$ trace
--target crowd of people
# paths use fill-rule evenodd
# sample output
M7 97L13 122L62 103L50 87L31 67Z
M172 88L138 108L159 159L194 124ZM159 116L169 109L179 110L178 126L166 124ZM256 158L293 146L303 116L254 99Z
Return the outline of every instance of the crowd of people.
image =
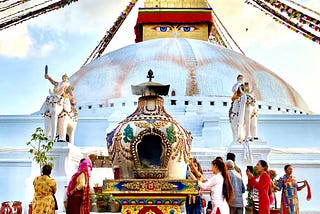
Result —
M243 194L245 193L246 189L243 181L241 169L235 164L235 153L228 153L224 162L222 157L216 157L211 163L212 175L207 181L203 176L201 181L194 176L190 176L193 180L197 179L200 191L206 190L210 192L210 201L208 201L206 210L201 209L203 195L200 194L196 197L200 198L194 201L193 205L189 203L187 197L186 210L186 214L200 214L204 213L209 214L244 214L244 201ZM268 163L264 160L259 160L256 164L253 171L247 169L245 173L247 177L248 183L247 188L251 191L252 203L252 214L266 214L270 213L270 206L273 201L273 194L274 189L282 191L280 211L287 214L295 214L299 213L299 206L297 192L309 185L306 180L298 182L296 178L292 175L293 169L291 165L285 165L284 169L285 173L276 183L273 183L270 177ZM194 159L197 164L199 169L201 169L200 163ZM298 185L298 183L302 183L302 185Z
M189 214L244 214L244 204L243 195L246 189L243 181L241 169L235 164L235 153L228 153L225 162L222 157L216 157L211 163L212 176L208 179L204 178L202 167L195 157L189 164L187 175L187 179L197 180L199 188L199 195L188 195L186 199L186 213ZM276 186L270 179L268 163L264 160L259 160L254 168L254 172L249 169L245 170L248 181L248 189L251 190L252 202L252 214L266 214L270 213L270 206L272 199L272 193L273 189L282 190L280 213L294 214L299 213L299 205L297 192L305 188L308 184L306 180L302 181L298 181L293 175L293 169L292 165L284 165L285 174L278 180ZM90 214L90 188L89 181L92 169L92 161L88 158L84 158L80 160L78 170L70 179L66 193L67 199L66 214ZM41 175L36 177L33 182L35 194L32 203L32 213L37 214L47 213L48 214L54 214L57 209L57 203L54 195L57 188L55 179L50 177L52 169L51 165L43 165ZM205 209L203 194L201 194L202 190L206 190L210 192L210 201L207 202L207 209Z
M243 195L245 192L245 188L240 168L235 163L235 153L228 153L225 161L220 157L216 157L211 163L212 176L207 181L204 175L200 163L194 157L189 165L187 175L187 179L198 180L198 184L200 191L199 195L188 195L186 199L186 213L189 214L244 214L244 204ZM248 181L248 188L252 193L252 214L266 214L270 213L270 206L272 199L272 189L282 190L281 203L281 213L294 214L299 213L299 206L297 192L305 188L308 184L306 180L302 181L298 181L293 175L293 169L292 165L284 165L285 174L278 180L276 187L271 180L268 171L268 163L263 160L259 160L254 168L254 172L247 169L246 174ZM92 162L88 157L80 160L78 169L69 182L66 194L67 198L66 214L90 214L90 192L89 179L91 175L92 167ZM33 182L35 194L32 203L32 213L37 214L47 213L48 214L54 214L57 209L57 203L54 195L57 189L55 179L50 177L52 169L51 165L43 165L41 175L36 177ZM205 211L204 200L201 190L206 190L210 192L210 201L207 202L207 208Z

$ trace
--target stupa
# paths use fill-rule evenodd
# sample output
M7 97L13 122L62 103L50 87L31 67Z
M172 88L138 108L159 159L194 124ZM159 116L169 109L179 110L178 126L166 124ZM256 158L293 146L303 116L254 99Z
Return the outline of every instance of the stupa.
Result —
M237 165L245 170L242 153L243 149L241 144L232 145L232 135L228 116L232 94L231 88L238 74L243 74L246 80L253 86L258 110L259 137L266 140L271 151L267 151L269 155L261 156L264 151L258 150L253 154L253 160L264 159L281 175L284 165L289 163L294 165L296 178L307 178L314 190L319 187L317 179L320 175L319 167L320 153L317 145L320 122L320 116L312 114L303 99L295 89L268 68L237 52L218 45L208 43L208 39L215 35L208 31L210 26L214 26L211 15L211 7L203 0L146 0L143 8L140 8L136 26L137 43L110 52L91 62L72 75L70 81L74 85L74 89L79 117L74 144L60 142L55 144L54 150L51 154L56 161L52 177L56 178L58 185L57 198L59 205L59 211L63 211L64 188L82 157L101 150L107 152L105 142L106 132L109 133L137 109L139 95L131 94L130 86L145 82L145 74L151 67L158 82L170 84L169 94L161 97L168 113L186 129L192 133L192 155L200 161L204 169L210 169L210 162L216 156L225 157L226 152L232 151L237 154ZM37 113L29 115L6 115L0 117L0 131L1 139L0 158L1 162L0 175L1 191L5 194L0 194L0 201L17 200L22 201L25 207L32 199L33 189L32 180L40 171L29 156L25 143L36 127L43 126L43 115ZM116 182L133 179L143 181L141 161L137 161L130 173L125 171L121 173L125 178L114 180ZM307 202L301 190L300 205L301 213L308 212L318 213L318 200ZM154 176L163 176L165 180L171 173L168 166L168 174L164 171ZM128 205L136 195L126 199ZM150 197L150 201L162 202ZM260 149L265 145L255 144ZM98 180L92 179L92 186ZM113 162L117 164L116 155Z

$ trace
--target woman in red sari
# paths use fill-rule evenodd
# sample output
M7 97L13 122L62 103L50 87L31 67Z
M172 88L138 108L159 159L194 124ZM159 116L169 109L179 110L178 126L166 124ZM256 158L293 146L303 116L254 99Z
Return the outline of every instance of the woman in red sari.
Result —
M79 165L78 170L72 177L69 183L67 190L67 205L66 214L90 214L90 192L89 179L91 175L92 167L92 163L90 159L86 158L81 160Z
M267 162L263 160L259 160L256 165L256 169L257 175L255 176L248 170L247 169L246 173L248 177L248 187L251 191L252 189L253 209L253 214L270 214L270 202L269 193L270 195L271 182L270 177L268 173L268 166Z

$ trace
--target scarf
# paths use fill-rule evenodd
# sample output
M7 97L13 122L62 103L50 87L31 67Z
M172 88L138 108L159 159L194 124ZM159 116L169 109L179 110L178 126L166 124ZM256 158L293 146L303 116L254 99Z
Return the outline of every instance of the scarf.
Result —
M87 185L82 189L83 193L82 198L83 203L84 213L90 213L90 194L89 177L91 176L92 164L91 160L89 158L85 158L84 160L80 162L77 172L72 176L67 189L67 196L70 196L70 192L74 189L77 183L77 179L80 174L83 173L85 174L86 183Z
M311 200L311 188L308 182L306 182L307 190L307 195L306 200L309 201Z
M77 172L73 175L68 185L67 192L67 196L69 196L71 191L75 187L77 178L81 173L85 173L86 176L85 177L89 179L90 175L91 177L92 164L91 160L89 158L85 158L84 160L80 162ZM88 169L89 167L90 169L90 170ZM87 184L89 184L88 182Z
M83 191L83 204L84 212L85 214L90 213L90 194L89 177L91 176L92 164L91 160L88 158L86 158L80 162L77 172L73 175L69 183L67 190L67 196L70 196L70 192L75 188L77 181L76 181L78 176L82 173L86 174L85 175L85 181L87 185L82 189Z

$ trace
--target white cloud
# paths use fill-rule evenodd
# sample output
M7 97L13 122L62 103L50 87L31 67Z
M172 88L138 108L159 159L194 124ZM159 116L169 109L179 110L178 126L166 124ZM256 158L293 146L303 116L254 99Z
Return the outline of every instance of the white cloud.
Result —
M10 28L0 31L0 55L11 57L18 57L23 58L30 56L48 55L56 47L65 48L66 44L63 37L65 33L86 35L93 35L100 39L105 33L114 23L116 19L129 3L125 1L121 2L117 0L100 1L82 0L81 1L73 3L61 9L50 12L36 17ZM114 39L115 40L121 41L120 44L134 43L133 28L136 17L132 18L134 11L130 15L130 20L126 20L120 30L122 32L117 33ZM31 37L30 30L35 29L39 31L51 31L56 35L55 39L48 43L42 44L36 39ZM128 38L128 30L126 29L127 32L123 32L127 25L130 25L130 32L129 41L125 39ZM35 3L23 4L19 9L24 9ZM136 14L138 7L142 5L140 1L134 8ZM116 49L116 47L112 48L117 41L110 44L110 49ZM13 13L17 11L17 9L10 11Z
M39 51L41 56L45 56L49 55L49 53L53 50L55 45L52 43L49 43L42 45L40 49L40 51Z
M101 35L101 31L104 32L107 28L105 27L111 27L114 22L128 3L129 2L124 1L124 2L116 0L100 1L85 0L81 0L81 1L73 3L61 9L48 13L40 18L42 19L36 18L32 20L32 25L41 28L50 28L58 32L65 32L73 34L97 34Z
M28 33L26 26L15 26L0 32L0 55L6 56L9 57L14 57L23 58L27 56L31 47L32 47L33 43L32 39Z

